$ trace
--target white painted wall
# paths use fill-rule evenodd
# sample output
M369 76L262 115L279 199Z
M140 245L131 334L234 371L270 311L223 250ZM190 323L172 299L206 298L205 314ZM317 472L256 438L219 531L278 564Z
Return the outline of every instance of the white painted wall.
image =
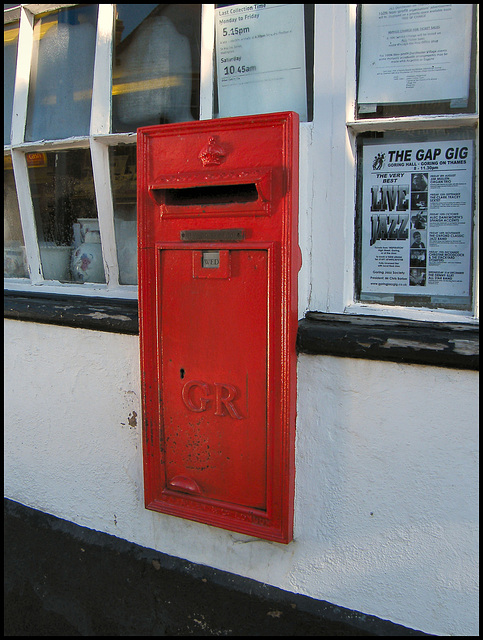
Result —
M300 356L298 378L299 415L297 424L295 538L289 545L279 545L145 510L143 503L138 337L5 320L5 494L8 498L85 526L170 554L237 574L438 635L478 635L477 439L478 435L477 372L317 356Z

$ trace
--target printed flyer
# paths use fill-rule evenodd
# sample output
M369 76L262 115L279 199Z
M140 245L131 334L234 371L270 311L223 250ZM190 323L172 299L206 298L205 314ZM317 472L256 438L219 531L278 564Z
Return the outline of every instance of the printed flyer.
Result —
M454 106L465 106L468 98L471 40L472 4L362 4L360 79L358 101L360 105L368 104L362 111L374 111L370 104L400 103L451 100ZM463 33L462 38L454 38L454 32Z
M455 141L365 145L363 155L362 231L362 246L361 299L368 298L367 294L398 294L465 298L470 296L471 271L473 145L471 139Z

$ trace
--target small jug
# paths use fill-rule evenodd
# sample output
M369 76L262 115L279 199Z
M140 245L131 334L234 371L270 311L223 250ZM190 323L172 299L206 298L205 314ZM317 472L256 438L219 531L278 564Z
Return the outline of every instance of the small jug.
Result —
M90 230L85 233L84 242L73 252L71 264L71 268L73 280L79 282L88 282L105 283L105 277L100 236L99 230Z

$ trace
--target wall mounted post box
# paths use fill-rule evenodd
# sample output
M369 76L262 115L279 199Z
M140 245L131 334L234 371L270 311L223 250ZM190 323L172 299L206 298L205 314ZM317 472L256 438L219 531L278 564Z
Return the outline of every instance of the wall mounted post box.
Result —
M286 544L292 539L296 392L297 277L301 262L298 241L298 115L292 112L145 127L138 130L138 237L140 334L143 406L145 499L146 508Z

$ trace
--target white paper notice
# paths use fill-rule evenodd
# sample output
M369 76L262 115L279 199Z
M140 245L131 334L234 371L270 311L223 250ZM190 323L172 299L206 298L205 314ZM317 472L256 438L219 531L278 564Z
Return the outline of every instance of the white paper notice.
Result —
M362 282L361 293L396 294L466 298L470 296L471 277L473 148L472 140L365 145L363 155L362 258Z
M297 112L302 121L307 119L304 23L304 4L271 4L231 5L216 9L216 53L219 117L257 114L291 110Z
M472 4L363 4L361 19L361 53L358 102L362 104L378 104L438 101L459 101L453 106L465 106L468 98L471 39Z

